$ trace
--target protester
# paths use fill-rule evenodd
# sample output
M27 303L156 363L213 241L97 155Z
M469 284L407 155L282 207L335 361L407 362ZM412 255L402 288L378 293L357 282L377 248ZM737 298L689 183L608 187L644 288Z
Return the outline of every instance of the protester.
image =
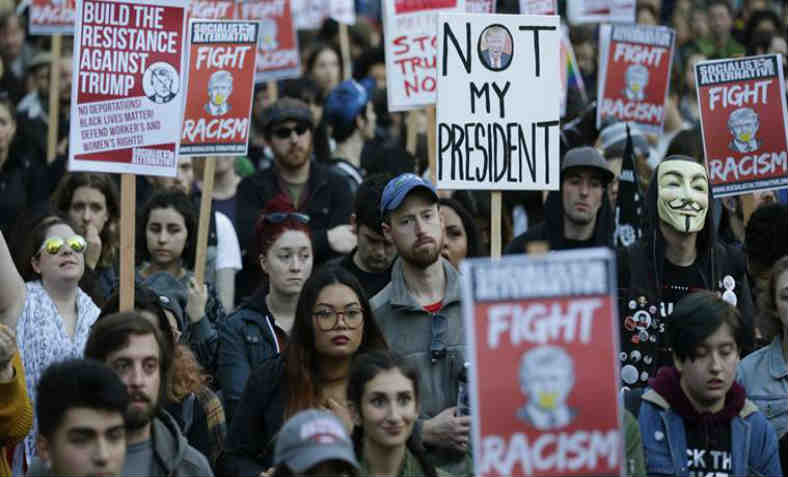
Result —
M728 0L712 0L707 3L706 9L708 13L710 35L706 38L698 38L695 43L696 46L700 52L710 59L729 58L744 56L746 49L732 37L733 15L732 8Z
M788 241L784 240L788 234L788 207L784 204L766 204L754 210L746 226L743 249L746 259L748 274L751 279L753 291L759 291L766 288L764 284L773 265L779 258L788 254ZM758 293L753 293L753 296L758 296Z
M626 151L627 135L627 126L629 126L629 134L632 140L634 165L638 178L644 169L648 169L648 176L651 172L647 161L650 153L649 145L645 136L636 125L622 122L617 122L607 126L600 131L599 140L602 154L607 161L609 167L614 176L608 185L606 191L612 209L615 210L618 203L619 185L624 156ZM643 194L645 189L638 191Z
M33 422L33 409L27 394L23 367L16 343L15 332L4 325L0 324L0 397L0 443L0 477L11 477L11 464L8 457L13 454L14 447L23 440L30 430Z
M118 375L126 386L130 399L126 414L126 431L127 453L122 475L140 475L213 476L207 458L190 446L173 418L161 408L171 370L172 359L166 347L165 339L155 325L135 311L106 316L95 324L85 349L85 357L95 359L109 365Z
M109 175L97 173L73 173L63 177L51 198L51 207L61 215L68 218L77 227L77 231L86 239L87 245L85 256L86 273L90 272L95 275L98 296L92 296L95 302L101 305L118 285L120 239L119 238L120 212L120 200L118 188Z
M275 466L269 475L273 477L310 476L342 476L351 477L365 474L359 473L359 465L354 454L352 443L342 422L332 413L321 410L309 409L297 413L288 420L278 434L273 461Z
M203 283L202 289L198 288L193 272L197 235L197 216L193 202L182 192L176 191L158 193L150 198L140 215L140 220L137 227L136 248L138 256L137 276L142 282L155 274L164 272L177 279L181 290L188 298L186 313L188 320L188 328L191 338L191 345L200 363L209 374L215 374L218 349L218 335L215 324L224 320L224 309L213 287Z
M459 270L459 264L463 259L479 256L479 237L475 222L469 212L456 200L449 198L441 198L439 202L440 212L444 227L444 245L441 255Z
M14 11L13 3L0 11L0 60L4 66L4 73L0 78L0 89L8 92L12 101L16 104L26 93L26 82L25 73L36 52L29 43L25 42L25 23L22 17Z
M354 274L364 288L367 297L372 297L389 283L391 275L391 266L396 255L396 250L393 244L383 236L379 204L382 190L391 178L390 174L376 174L366 178L359 187L355 197L354 212L351 216L350 222L357 239L357 247L347 255L337 259L333 262Z
M212 199L212 205L216 211L225 215L233 225L234 231L237 226L236 218L237 200L237 189L241 179L236 170L235 165L236 157L215 157L216 162L213 187ZM238 266L240 270L240 262Z
M19 260L15 266L4 237L0 233L0 281L3 285L0 289L0 322L16 332L17 342L25 371L28 396L35 407L36 399L36 386L45 369L52 363L68 358L81 356L91 327L98 316L99 310L93 301L77 286L84 272L84 251L86 247L86 240L75 233L65 221L55 216L46 216L34 222L23 242L20 250L13 255ZM28 460L35 455L35 434L37 426L35 419L33 429L25 440L25 455Z
M573 148L565 154L561 168L561 187L559 191L550 191L545 204L545 222L529 228L527 232L515 238L506 247L504 254L525 253L529 242L536 241L547 242L550 250L561 250L599 246L612 247L613 234L615 225L610 202L605 194L606 187L614 178L614 174L605 160L598 151L590 147Z
M91 360L74 359L55 363L44 372L37 386L39 399L35 407L39 422L37 443L40 459L36 458L28 471L27 475L36 477L43 476L122 475L126 454L126 414L130 401L126 387L114 371L103 364Z
M643 396L639 419L644 446L647 473L654 474L695 475L782 475L775 433L765 417L746 396L744 388L734 381L741 348L747 333L738 311L711 291L700 291L686 296L676 305L668 327L668 341L672 349L674 367L662 368L657 377L649 381L650 389Z
M441 257L444 238L437 193L431 183L413 174L403 174L389 181L382 194L380 204L384 236L395 244L399 256L392 267L391 282L371 300L375 316L392 351L402 355L408 364L422 370L424 387L419 419L414 428L414 439L426 446L431 463L454 473L469 471L467 455L469 439L470 417L456 415L458 376L465 361L465 334L460 304L459 274L453 266Z
M360 462L360 475L373 475L408 476L414 475L427 476L447 475L428 462L423 450L417 447L411 437L418 415L420 404L420 379L418 369L407 364L401 357L389 352L373 352L355 357L348 383L347 395L354 423L353 438L355 450Z
M264 362L250 376L230 426L223 463L220 473L230 475L258 475L272 465L274 439L284 421L304 409L321 408L331 411L342 420L348 430L352 426L349 411L346 406L346 391L351 361L357 353L386 349L385 341L358 280L343 268L327 266L317 271L305 284L298 302L295 321L288 345L283 354Z
M766 287L758 297L760 310L757 321L759 331L770 344L750 354L739 363L737 380L745 389L748 396L773 426L779 440L784 437L788 428L788 368L786 364L788 353L788 256L783 256L772 267Z
M294 212L285 212L269 205L261 214L256 225L258 263L265 276L267 287L261 285L255 293L234 312L230 314L219 329L220 342L218 364L218 377L222 390L227 413L231 421L244 388L251 372L266 360L282 353L286 347L288 336L296 320L296 307L302 288L313 271L313 250L308 216Z
M340 53L333 45L327 44L317 44L309 54L305 63L306 69L306 76L315 81L319 87L321 92L321 102L331 90L337 86L343 77L341 57Z

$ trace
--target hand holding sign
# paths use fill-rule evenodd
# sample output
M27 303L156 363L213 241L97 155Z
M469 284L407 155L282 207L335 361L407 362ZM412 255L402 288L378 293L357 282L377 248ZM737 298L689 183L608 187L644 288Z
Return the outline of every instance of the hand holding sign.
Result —
M471 418L467 416L456 416L456 408L452 407L444 410L434 417L424 422L423 429L423 438L424 442L440 447L449 447L461 451L466 451L468 447Z

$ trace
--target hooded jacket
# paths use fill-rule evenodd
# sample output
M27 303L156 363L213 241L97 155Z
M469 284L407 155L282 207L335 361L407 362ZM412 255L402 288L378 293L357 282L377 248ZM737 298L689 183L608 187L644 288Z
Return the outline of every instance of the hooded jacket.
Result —
M671 475L688 476L686 425L703 426L706 435L711 437L719 426L730 426L732 471L731 475L782 475L775 431L753 403L746 398L744 389L734 382L726 395L723 409L716 413L697 413L680 386L680 375L675 368L662 368L657 376L648 383L653 387L644 393L639 419L648 475Z
M508 244L503 253L508 254L521 254L526 252L527 243L533 241L548 241L550 251L569 249L569 247L564 236L564 209L561 190L549 192L544 208L545 221L529 228L526 232L516 237ZM615 222L612 208L606 194L606 188L603 188L600 208L597 214L596 221L592 237L592 246L603 246L613 248L613 237L615 230Z
M664 324L660 321L668 318L672 310L668 307L663 307L664 267L666 243L659 226L661 220L657 209L659 164L654 172L647 194L643 236L631 246L618 249L618 280L621 315L621 335L622 366L635 366L639 383L624 383L635 387L645 385L646 378L654 376L659 366L672 364L671 356L661 338ZM730 276L733 280L737 304L747 336L742 344L742 356L752 348L753 321L754 309L743 256L741 252L717 241L711 210L707 211L703 228L697 235L697 258L692 266L703 279L702 289L720 292L725 291L723 279ZM626 322L641 309L650 313L647 322L632 326ZM710 187L708 197L710 207L712 203ZM622 378L627 376L622 367ZM648 362L642 359L649 356Z

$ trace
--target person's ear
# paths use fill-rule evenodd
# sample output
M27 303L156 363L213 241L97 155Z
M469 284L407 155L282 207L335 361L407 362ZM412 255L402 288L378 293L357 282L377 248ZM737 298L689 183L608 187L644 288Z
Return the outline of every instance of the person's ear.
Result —
M362 426L362 422L361 417L359 410L354 402L348 402L348 408L352 421L355 426Z
M39 457L47 464L50 460L49 447L49 443L46 438L39 434L36 440L36 446L38 453Z
M262 271L267 275L268 275L268 269L267 271L268 265L267 260L265 256L265 254L261 253L258 257L258 262Z
M31 264L32 268L35 273L40 275L40 266L39 262L40 258L39 254L37 254L32 257L31 258Z
M391 228L389 224L384 221L384 222L381 223L381 228L384 236L387 241L393 242L393 240L391 234Z

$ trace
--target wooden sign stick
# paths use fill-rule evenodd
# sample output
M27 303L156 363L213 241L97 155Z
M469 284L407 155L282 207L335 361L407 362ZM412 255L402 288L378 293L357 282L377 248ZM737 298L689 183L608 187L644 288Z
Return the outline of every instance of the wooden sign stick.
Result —
M61 72L60 65L62 41L62 37L59 33L52 36L51 49L51 56L48 105L49 105L48 122L47 151L47 163L49 164L53 162L55 158L58 139L59 125L60 75Z
M437 184L436 146L436 107L433 103L432 105L427 106L427 113L428 117L427 126L428 154L428 165L430 173L430 179L433 184Z
M121 174L121 212L120 235L120 295L119 312L130 311L134 309L135 283L135 232L136 176L132 174Z
M210 222L211 207L216 163L216 156L207 156L204 161L201 202L196 249L194 273L198 288L203 286L205 274L205 259Z
M340 53L342 57L344 77L342 78L345 80L351 79L352 75L351 68L350 48L348 27L345 23L339 22L339 39Z
M502 191L491 191L490 242L491 247L490 254L490 258L497 259L501 258L502 246L501 214L502 212Z

